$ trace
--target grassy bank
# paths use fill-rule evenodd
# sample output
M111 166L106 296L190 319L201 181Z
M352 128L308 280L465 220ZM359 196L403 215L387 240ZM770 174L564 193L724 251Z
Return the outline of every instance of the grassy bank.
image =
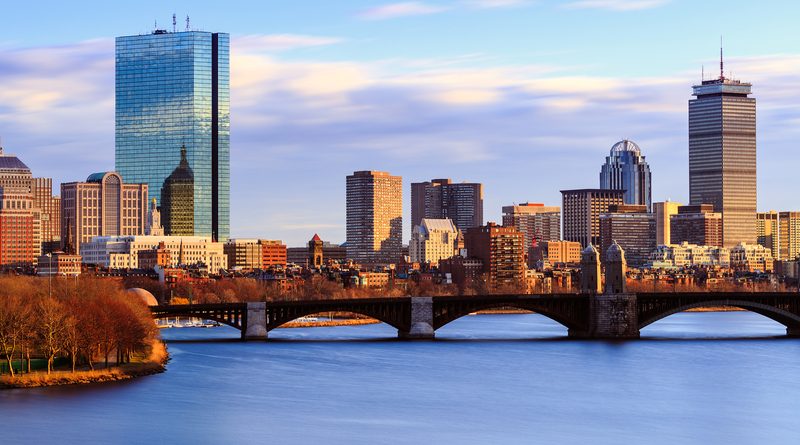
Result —
M62 385L85 384L125 380L137 377L163 372L169 356L165 346L162 342L156 340L148 347L148 351L137 360L121 366L106 369L86 370L80 370L75 372L58 370L51 373L39 372L18 375L13 378L7 375L0 377L0 389L25 388Z

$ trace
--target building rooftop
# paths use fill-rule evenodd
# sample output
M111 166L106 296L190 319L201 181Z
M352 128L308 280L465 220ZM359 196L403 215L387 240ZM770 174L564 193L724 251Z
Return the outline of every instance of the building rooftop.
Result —
M632 152L636 154L641 154L640 147L634 142L627 139L623 139L612 146L610 153L612 156L616 153L627 152Z
M20 160L20 159L13 155L8 155L4 154L2 146L0 146L0 169L7 170L17 170L30 171L29 167Z

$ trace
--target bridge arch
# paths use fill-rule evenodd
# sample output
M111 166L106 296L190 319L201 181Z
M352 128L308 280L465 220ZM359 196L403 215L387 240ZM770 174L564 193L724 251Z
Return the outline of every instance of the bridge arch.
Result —
M376 313L372 311L364 310L343 309L339 310L326 310L312 309L304 311L292 311L292 315L278 316L268 319L266 328L268 332L281 327L293 321L303 317L311 316L329 312L335 312L346 313L368 317L377 320L382 323L386 324L396 329L402 329L401 324L396 320L391 317L386 316L386 314Z
M587 328L570 319L568 314L563 313L556 309L545 306L541 304L522 301L513 301L511 302L488 302L482 303L476 302L470 305L453 308L449 308L445 311L438 311L441 313L434 313L434 323L433 328L436 330L456 320L464 317L472 313L486 310L504 308L511 308L531 311L535 313L540 314L556 322L570 330L581 330Z
M655 322L674 314L686 311L690 309L708 307L717 307L726 306L739 308L762 315L787 327L787 330L791 331L800 330L800 316L775 306L752 301L740 300L708 300L706 301L694 302L677 306L669 309L643 320L639 320L639 329L642 329Z

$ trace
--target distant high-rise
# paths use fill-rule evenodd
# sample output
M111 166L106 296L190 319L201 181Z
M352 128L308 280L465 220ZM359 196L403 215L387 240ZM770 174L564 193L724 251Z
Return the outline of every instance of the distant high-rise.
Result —
M578 242L583 246L592 245L599 249L600 243L600 225L599 220L600 214L608 212L609 206L624 204L624 191L620 190L588 189L579 189L575 190L562 190L563 240Z
M800 257L800 212L794 211L789 211L781 212L771 211L757 214L757 240L759 244L770 249L775 260L795 260Z
M645 205L611 205L608 212L600 215L599 220L601 252L606 252L615 242L624 250L627 262L634 267L643 267L656 247L656 223L654 213L648 213Z
M693 94L697 98L689 100L689 183L690 205L712 204L716 212L722 213L723 246L732 247L742 242L756 244L756 100L750 97L752 84L724 77L721 58L719 78L711 80L703 80L700 85L693 86Z
M524 234L524 243L525 249L530 248L536 242L557 241L561 239L560 223L561 215L560 207L556 206L546 206L540 203L524 203L517 205L502 207L503 215L503 226L512 226Z
M435 179L429 182L411 183L411 206L412 232L414 227L420 225L423 218L434 219L451 219L458 230L464 231L469 228L481 226L483 222L483 185L479 183L454 183L449 179Z
M386 172L372 171L358 171L346 177L346 215L347 257L359 263L370 265L381 264L393 264L401 260L402 242L402 177L393 176Z
M600 189L608 189L625 190L624 200L625 204L636 205L645 205L649 212L652 203L651 190L651 173L639 146L632 141L626 139L618 142L612 146L609 155L601 168L600 177Z
M677 214L671 216L670 223L671 228L670 239L670 244L677 245L686 242L697 245L706 246L714 246L721 247L723 234L722 229L723 225L721 213L713 211L713 206L709 204L693 206L679 206Z
M667 201L653 203L653 213L655 214L656 224L656 245L667 245L671 244L671 216L678 213L678 208L683 204L667 200Z
M505 288L509 290L524 285L526 267L525 260L525 248L523 244L523 234L513 227L506 227L498 226L490 221L487 225L469 229L465 234L465 247L470 258L479 258L482 262L482 272L486 279L486 283L491 291Z
M171 32L156 30L152 34L118 37L116 41L116 169L127 182L148 183L150 196L161 205L165 180L182 161L178 149L184 144L187 150L186 160L194 173L193 194L193 224L189 235L210 236L217 241L229 238L230 169L229 164L229 34L193 31Z

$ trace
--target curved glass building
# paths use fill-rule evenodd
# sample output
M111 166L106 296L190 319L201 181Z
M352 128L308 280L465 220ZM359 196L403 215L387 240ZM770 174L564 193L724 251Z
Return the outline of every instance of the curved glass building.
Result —
M185 160L193 173L193 235L210 236L216 240L227 240L230 231L229 102L229 34L194 31L172 32L157 29L153 34L117 37L116 44L116 169L126 182L148 183L150 196L161 206L165 181L181 163L181 146L186 146ZM179 203L170 202L173 207Z
M601 169L600 176L600 189L611 190L625 190L624 203L634 205L645 205L649 213L652 204L651 189L651 173L639 146L632 141L626 139L618 142L612 146L610 153Z

